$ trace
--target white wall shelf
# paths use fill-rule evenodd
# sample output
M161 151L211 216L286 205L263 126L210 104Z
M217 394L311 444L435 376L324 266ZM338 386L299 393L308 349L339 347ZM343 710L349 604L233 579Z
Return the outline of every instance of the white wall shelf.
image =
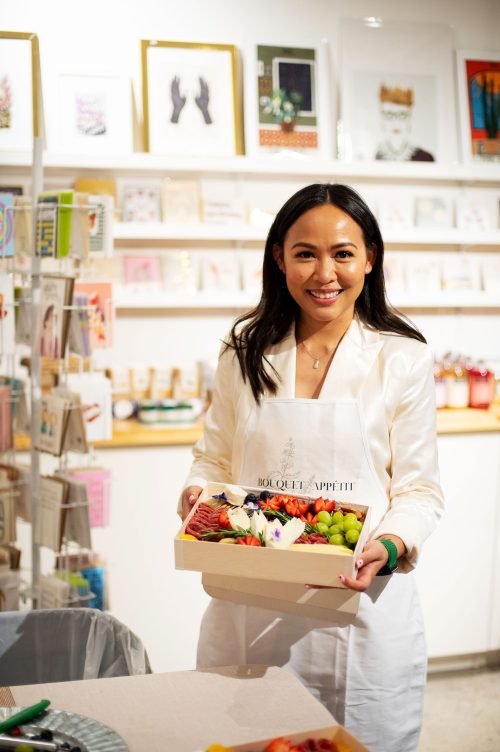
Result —
M217 295L200 292L196 296L192 295L179 296L157 291L138 293L131 293L122 290L115 293L115 309L120 310L199 310L222 309L245 310L252 308L258 301L258 296L241 291L233 292L222 292ZM404 295L391 297L391 303L398 309L424 309L434 308L471 309L500 309L500 295L466 292L452 294L443 292L439 295L431 296Z
M139 152L124 154L85 155L79 154L46 152L44 156L45 172L50 175L68 173L75 175L78 171L101 172L107 171L116 174L144 173L157 174L162 177L170 173L188 173L251 176L277 175L281 177L314 177L326 180L344 178L384 182L405 181L457 183L500 183L500 163L449 164L416 162L396 162L378 161L349 163L336 160L322 160L288 153L258 157L247 156L227 157L172 157ZM15 170L27 170L31 163L31 152L19 152L5 151L0 154L0 162L3 167Z
M161 240L178 241L191 240L248 242L249 241L265 241L268 231L268 227L246 224L219 225L202 223L192 224L117 222L113 226L113 236L115 240ZM465 247L500 247L500 229L482 232L467 232L454 228L441 229L414 228L381 231L386 245L425 246L433 247L447 245Z

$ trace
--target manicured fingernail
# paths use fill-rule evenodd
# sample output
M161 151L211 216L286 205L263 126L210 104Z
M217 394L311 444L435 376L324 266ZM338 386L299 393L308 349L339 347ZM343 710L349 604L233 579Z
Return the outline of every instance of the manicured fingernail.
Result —
M345 579L344 575L339 575L339 578L338 579L343 583L345 583Z
M363 565L363 561L364 560L360 559L356 562L356 566L358 569L362 567Z

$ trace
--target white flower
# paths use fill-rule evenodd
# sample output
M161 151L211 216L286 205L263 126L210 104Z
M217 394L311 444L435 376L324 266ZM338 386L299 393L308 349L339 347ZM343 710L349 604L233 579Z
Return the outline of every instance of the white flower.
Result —
M304 531L305 527L305 523L297 518L293 518L283 525L276 519L268 522L264 533L265 537L266 545L271 548L286 548L297 540Z
M264 514L260 511L253 513L250 522L250 529L252 533L255 537L260 537L261 534L265 534L265 531L268 523L267 519Z
M248 530L250 526L250 519L246 512L240 508L229 508L227 511L228 518L232 529L235 530Z

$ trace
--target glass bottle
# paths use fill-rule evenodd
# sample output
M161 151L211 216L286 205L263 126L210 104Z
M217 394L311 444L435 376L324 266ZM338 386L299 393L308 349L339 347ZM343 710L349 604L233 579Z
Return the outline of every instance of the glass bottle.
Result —
M456 356L446 369L446 374L445 378L446 384L447 406L450 408L467 408L469 405L469 382L468 375L461 361L460 356Z
M438 361L435 361L433 371L434 375L436 399L436 409L447 407L447 388L445 376L446 374L442 363Z
M469 371L469 406L473 408L488 409L493 401L495 385L494 375L492 371L488 369L483 361L479 361L478 364Z

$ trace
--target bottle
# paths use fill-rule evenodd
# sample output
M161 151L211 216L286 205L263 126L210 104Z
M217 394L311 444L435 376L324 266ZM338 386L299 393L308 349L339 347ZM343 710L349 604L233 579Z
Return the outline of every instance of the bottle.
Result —
M494 397L495 382L493 372L487 368L483 361L479 361L476 366L469 370L469 406L473 408L488 409L493 401Z
M436 405L436 409L447 407L447 389L445 377L446 373L441 362L435 361L433 370L435 383Z
M468 375L462 363L460 356L456 356L451 362L447 363L445 379L446 383L446 394L447 406L450 408L467 408L469 405L469 382Z

